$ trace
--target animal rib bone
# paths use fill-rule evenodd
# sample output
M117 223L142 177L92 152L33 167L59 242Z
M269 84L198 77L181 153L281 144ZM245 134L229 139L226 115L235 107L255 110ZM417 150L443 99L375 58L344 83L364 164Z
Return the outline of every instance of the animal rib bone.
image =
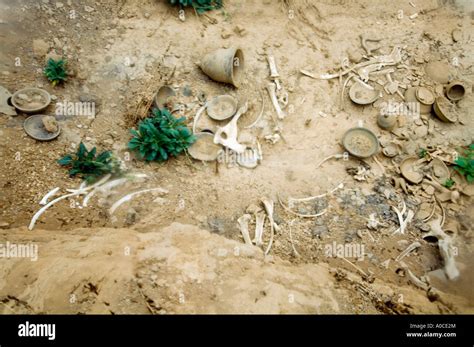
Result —
M273 218L274 204L273 200L269 199L265 197L261 200L264 206L265 210L267 214L267 218L268 218L270 223L271 233L269 243L266 250L265 251L265 255L267 255L272 247L274 235L274 220Z
M255 214L256 218L255 236L254 237L253 241L257 247L263 245L263 239L262 241L264 229L265 216L266 218L265 212L262 211Z
M117 208L125 202L130 200L135 196L144 193L154 191L160 191L158 192L162 194L166 194L169 192L168 191L162 188L152 188L150 189L146 189L134 192L126 195L114 203L110 209L109 212L110 215L114 215L113 214Z
M268 92L273 105L278 117L278 119L283 120L286 116L285 112L282 110L278 101L276 93L276 87L275 83L268 83L266 88Z
M58 187L57 187L53 189L46 194L39 203L41 205L45 205L47 204L50 197L53 196L58 192L60 188Z
M400 261L410 253L414 250L422 246L421 245L419 242L415 241L406 248L403 252L399 254L399 256L394 260L398 262Z
M214 144L220 144L234 151L239 154L245 151L246 148L247 147L237 142L238 130L237 123L242 114L246 112L248 108L248 104L247 102L238 110L236 114L229 123L223 127L219 127L216 132L214 138Z
M251 215L249 214L244 214L244 215L240 217L237 221L239 225L239 228L241 232L243 237L246 244L251 245L252 245L252 243L248 229L248 225L250 220L251 220Z

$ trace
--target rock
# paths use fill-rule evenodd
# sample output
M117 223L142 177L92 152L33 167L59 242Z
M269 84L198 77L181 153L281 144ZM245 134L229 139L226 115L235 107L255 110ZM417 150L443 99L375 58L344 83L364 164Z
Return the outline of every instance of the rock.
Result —
M0 221L0 229L8 229L10 225L10 224L6 222Z
M221 38L226 39L230 38L232 35L233 34L225 30L223 30L221 34Z
M90 13L94 11L94 8L91 7L86 5L85 7L84 5L84 8L85 12Z
M329 232L328 227L324 225L315 225L311 231L311 235L315 238L323 239L326 238Z
M36 58L40 58L44 56L48 53L49 49L49 44L43 40L41 39L35 39L37 40L33 40L33 52Z
M53 116L43 116L42 119L43 124L46 130L51 133L56 133L58 129L58 124L56 120Z
M362 61L363 57L363 56L360 50L354 49L348 51L348 57L350 61L354 63L358 63Z
M236 25L235 29L234 27L234 32L235 32L240 36L245 36L247 32L245 28L240 25Z
M216 217L209 217L207 222L211 232L222 234L220 233L224 233L225 229L225 223L223 219Z
M56 2L56 8L63 8L64 6L64 4L60 2Z

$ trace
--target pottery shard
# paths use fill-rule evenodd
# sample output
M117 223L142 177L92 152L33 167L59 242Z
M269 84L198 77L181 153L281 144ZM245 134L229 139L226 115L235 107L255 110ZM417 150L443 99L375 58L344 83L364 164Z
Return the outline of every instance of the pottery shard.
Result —
M33 51L34 55L38 58L40 58L44 56L48 53L49 49L49 44L43 40L41 39L35 39L37 40L33 40Z
M48 132L53 133L57 132L58 128L58 124L56 120L53 116L46 116L42 118L42 121L45 128Z

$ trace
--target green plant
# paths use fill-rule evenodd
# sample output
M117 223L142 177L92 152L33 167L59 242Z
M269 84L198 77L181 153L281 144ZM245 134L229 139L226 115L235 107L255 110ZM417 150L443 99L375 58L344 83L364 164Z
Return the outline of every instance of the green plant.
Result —
M460 173L460 174L464 175L468 183L474 182L474 142L466 148L461 150L461 155L458 156L454 163L455 163L454 169Z
M58 163L63 166L70 166L69 175L72 177L78 175L89 183L96 181L100 177L106 174L120 174L120 162L114 157L110 151L105 151L96 156L96 147L92 148L92 150L88 151L85 145L81 142L78 151L74 154L69 154L58 160Z
M449 189L455 184L455 181L450 178L446 180L443 184L443 186Z
M197 139L186 126L184 123L185 117L176 118L165 108L160 110L155 108L153 111L153 116L145 119L140 122L137 130L132 129L131 133L133 136L128 145L129 149L137 151L140 158L149 161L166 161L171 156L176 156L187 149Z
M419 158L424 158L427 154L427 150L423 148L420 148L419 152L418 154Z
M61 59L56 61L50 58L47 62L46 66L44 69L44 74L52 84L53 87L60 83L67 81L67 73L66 66L67 62Z
M222 7L223 6L222 1L224 0L169 0L172 5L179 5L183 7L190 6L191 6L199 13L204 13L202 12L218 9Z

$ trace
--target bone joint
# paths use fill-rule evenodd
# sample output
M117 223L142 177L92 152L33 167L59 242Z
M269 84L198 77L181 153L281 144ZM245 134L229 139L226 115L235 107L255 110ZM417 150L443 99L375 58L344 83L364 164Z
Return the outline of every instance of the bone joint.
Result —
M285 112L281 109L276 93L276 84L274 83L269 83L266 87L273 105L278 117L278 119L283 120L286 116Z
M247 111L248 107L247 101L237 112L236 114L228 124L223 127L218 128L214 137L214 144L220 144L238 153L242 153L246 150L246 146L241 144L237 141L238 131L237 123L241 115Z

